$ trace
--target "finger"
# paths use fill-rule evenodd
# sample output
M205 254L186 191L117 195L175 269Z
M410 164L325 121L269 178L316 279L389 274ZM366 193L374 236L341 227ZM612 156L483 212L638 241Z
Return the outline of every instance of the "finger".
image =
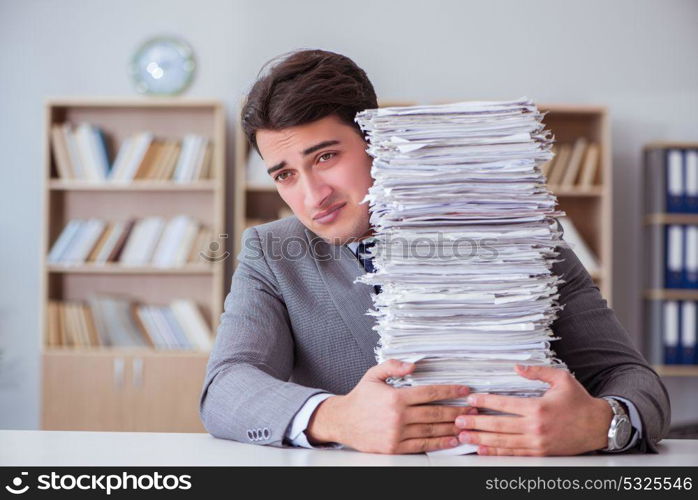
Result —
M479 446L477 452L478 455L503 456L545 456L542 452L532 449L516 448L512 449L504 448L496 448L485 446Z
M454 436L449 437L407 439L408 440L401 441L397 448L397 453L422 453L444 449L453 448L459 445L458 439Z
M410 424L404 427L403 430L402 439L423 438L446 437L456 437L460 429L452 423L440 423L434 424L431 423L427 424Z
M404 411L404 421L406 424L423 423L449 423L453 424L458 416L466 414L470 415L474 413L475 409L464 407L458 407L442 405L420 405L407 407Z
M515 434L472 431L463 431L458 434L459 443L466 444L471 444L480 445L497 448L511 448L532 449L536 448L530 436L522 434Z
M557 385L569 376L569 372L562 368L557 368L553 366L545 365L516 365L515 368L517 373L522 377L533 380L540 380L549 383L553 387Z
M467 399L468 405L479 408L485 408L518 415L524 415L533 410L537 402L536 398L529 398L488 394L471 394Z
M424 385L426 386L406 387L399 389L404 402L409 405L413 405L444 400L462 398L470 394L470 387L462 385Z
M401 377L410 373L414 370L416 364L412 363L402 362L394 359L390 359L373 367L366 371L364 378L376 381L384 381L390 377Z
M456 418L455 425L459 428L465 430L477 430L493 432L508 433L524 433L526 420L519 416L510 417L506 416L470 415L463 415Z

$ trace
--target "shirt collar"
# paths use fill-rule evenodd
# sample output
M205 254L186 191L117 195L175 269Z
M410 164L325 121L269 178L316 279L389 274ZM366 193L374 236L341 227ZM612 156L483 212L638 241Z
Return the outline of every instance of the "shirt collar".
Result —
M355 256L357 253L359 242L357 241L354 241L347 243L347 245L352 252L353 252Z

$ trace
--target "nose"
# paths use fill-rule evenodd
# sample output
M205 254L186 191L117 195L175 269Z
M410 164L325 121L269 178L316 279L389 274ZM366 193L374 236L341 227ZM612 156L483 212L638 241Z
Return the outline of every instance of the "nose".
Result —
M315 175L307 175L305 179L305 191L304 195L306 206L311 211L320 209L324 207L326 203L331 197L333 190L329 184L323 180L321 176Z

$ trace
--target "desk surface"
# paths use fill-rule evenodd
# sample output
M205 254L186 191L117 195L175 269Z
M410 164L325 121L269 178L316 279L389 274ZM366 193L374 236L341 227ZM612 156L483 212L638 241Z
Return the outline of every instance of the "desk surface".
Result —
M360 466L426 466L430 465L447 466L658 466L698 466L698 440L665 440L660 442L660 454L589 455L572 457L494 457L471 455L451 457L428 457L424 455L385 455L361 453L350 450L315 450L292 448L280 448L240 443L214 438L208 434L192 433L164 433L0 430L0 466L243 466L262 465L289 466L333 465Z

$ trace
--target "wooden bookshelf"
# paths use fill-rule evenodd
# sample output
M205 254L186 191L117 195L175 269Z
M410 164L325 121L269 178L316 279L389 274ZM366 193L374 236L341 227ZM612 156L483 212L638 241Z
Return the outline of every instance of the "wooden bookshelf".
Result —
M581 137L599 145L599 164L591 185L587 187L569 186L551 186L551 190L558 196L560 206L570 217L580 234L599 261L599 270L591 275L610 305L612 297L612 189L610 132L607 109L601 106L544 104L537 107L547 113L544 119L547 128L553 132L557 143L571 143ZM238 122L235 132L235 174L236 178L234 255L239 254L241 233L247 226L276 219L279 211L288 208L278 195L275 186L247 186L246 177L247 160L250 148ZM382 101L380 106L415 105L415 102Z
M193 262L177 268L162 268L151 266L129 267L115 263L103 264L59 265L47 262L48 251L70 219L95 217L114 222L150 216L174 217L181 214L190 216L212 229L213 236L224 252L225 240L216 237L225 233L225 111L222 102L206 99L52 98L45 102L43 216L40 293L40 329L42 337L42 428L49 430L77 430L205 432L197 412L209 352L105 347L46 347L48 300L84 300L93 293L111 293L129 296L135 302L150 305L165 305L177 298L194 300L204 315L214 333L223 307L225 270L224 260ZM157 138L180 139L190 133L207 137L213 146L209 179L191 182L138 180L124 183L59 179L51 147L51 125L65 122L76 124L87 122L104 130L112 155L130 134L150 130Z
M546 114L543 120L547 129L551 130L555 138L556 145L567 144L572 145L579 137L599 147L598 165L590 187L549 185L550 189L557 195L560 208L565 211L599 262L599 271L591 274L609 305L612 303L612 219L612 183L611 144L608 111L604 106L555 104L539 104L538 108Z

